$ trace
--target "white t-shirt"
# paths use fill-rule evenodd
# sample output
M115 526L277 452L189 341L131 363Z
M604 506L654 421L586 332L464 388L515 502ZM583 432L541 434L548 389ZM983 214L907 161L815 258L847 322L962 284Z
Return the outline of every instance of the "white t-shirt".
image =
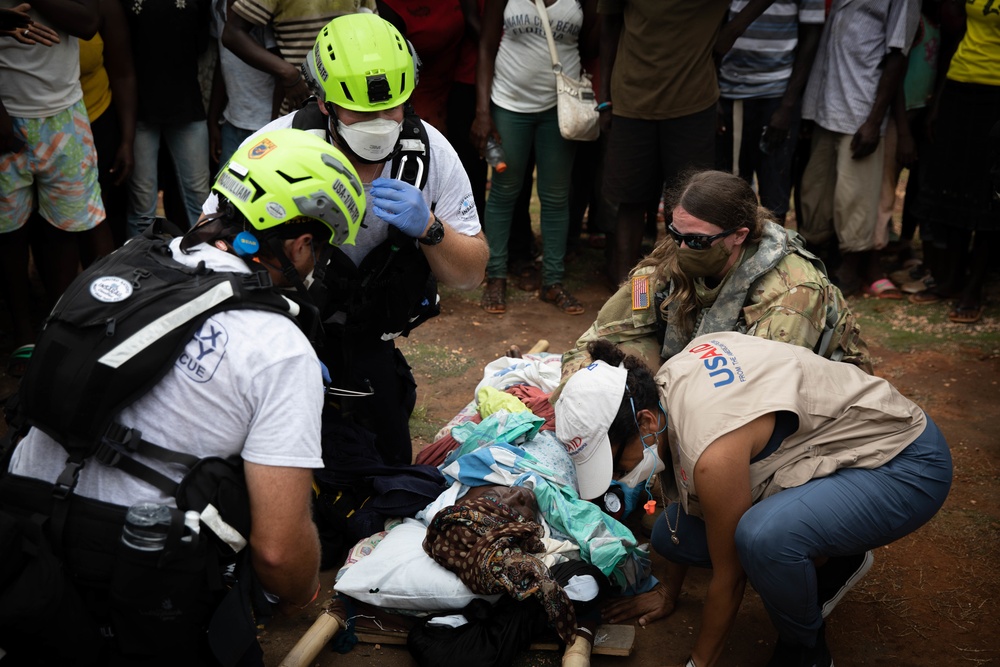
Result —
M139 430L146 441L200 457L240 455L244 460L263 465L309 468L322 468L320 437L323 388L319 362L307 339L289 318L275 313L250 309L221 312L209 318L188 344L174 366L147 394L121 412L118 422ZM79 495L125 506L141 501L174 504L160 490L121 471L89 460L82 470L75 492ZM65 467L66 451L38 429L32 429L14 451L10 472L20 475L54 482ZM248 269L240 259L202 243L185 255L179 250L180 238L171 244L175 259L191 267L204 260L211 269L247 273ZM136 459L179 482L183 469L137 455Z
M504 11L504 30L495 62L491 100L501 108L520 113L535 113L550 109L556 105L556 80L552 70L552 62L542 21L533 0L509 0ZM581 65L578 43L583 21L583 12L578 0L558 0L546 9L563 73L573 78L579 78Z
M426 130L430 145L430 170L426 184L422 191L423 199L435 214L453 230L469 236L475 236L482 229L468 176L454 149L436 128L422 121ZM365 184L367 206L364 221L357 235L355 246L343 245L340 249L358 266L367 254L388 237L387 224L373 213L369 191L371 184ZM243 148L253 146L258 135L273 130L291 128L296 111L272 121L243 142L232 158L238 162ZM203 212L207 215L213 215L218 209L218 196L213 191L203 205ZM391 177L391 160L385 164L380 177ZM325 131L316 131L325 139Z
M78 39L57 29L60 42L49 47L24 45L9 37L0 37L0 98L10 116L21 118L44 118L53 116L67 109L82 99L83 95L79 80L80 74ZM28 12L34 21L51 26L50 22L33 9ZM11 8L19 4L19 0L0 0L0 8Z

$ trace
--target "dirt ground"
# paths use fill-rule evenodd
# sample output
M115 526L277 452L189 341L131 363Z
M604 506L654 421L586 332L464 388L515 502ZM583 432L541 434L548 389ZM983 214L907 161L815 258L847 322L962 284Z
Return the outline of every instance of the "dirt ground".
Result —
M947 304L919 307L903 301L852 300L877 360L875 369L928 411L940 426L951 444L955 462L954 487L942 511L917 533L878 551L873 569L828 620L828 640L837 665L893 665L925 667L1000 665L1000 430L996 427L1000 412L1000 286L992 284L986 305L986 317L976 326L950 324L944 316ZM594 268L600 263L600 250L586 249L570 262L567 283L588 309L582 317L567 316L529 294L511 288L507 315L491 317L478 307L480 289L465 293L443 291L442 315L426 323L400 344L413 366L419 385L419 399L413 422L416 451L469 400L485 365L515 343L526 350L540 339L548 340L550 352L563 352L591 322L600 305L610 294ZM707 574L692 571L675 614L638 632L631 657L594 656L594 667L623 667L677 664L689 653L699 622ZM722 663L723 667L764 665L777 637L758 597L749 587ZM323 667L408 666L416 664L404 648L360 643L343 656L325 648L312 664ZM318 604L296 616L276 619L261 634L268 666L276 666L319 614ZM559 653L535 651L522 655L517 667L559 665ZM13 391L15 381L0 372L0 399ZM0 353L5 357L13 346L0 330ZM328 594L333 584L333 571L322 575ZM654 556L657 575L663 572L663 562Z
M937 421L951 445L955 464L954 486L944 508L930 523L908 537L877 551L874 567L828 619L827 637L837 665L966 666L1000 664L1000 432L996 426L1000 413L1000 341L995 289L991 289L986 318L973 328L948 323L940 311L924 311L903 301L853 300L877 360L876 370L918 403ZM414 424L416 451L469 400L485 366L514 343L525 350L542 338L553 352L565 351L589 324L609 293L592 268L596 263L587 249L579 262L571 263L569 286L588 309L584 316L570 317L526 293L510 289L507 315L491 317L478 307L480 289L466 293L444 292L442 315L424 324L401 344L417 375L419 398ZM630 657L594 656L592 664L599 667L677 664L689 654L698 626L708 573L692 571L675 614L638 631L634 651ZM728 667L764 665L777 638L757 594L749 587L721 665ZM347 655L324 650L313 664L328 667L416 665L404 647L358 643ZM274 621L262 636L269 665L277 665L315 618L318 609ZM517 661L520 666L559 665L559 653L532 650ZM663 562L654 556L656 574L663 573ZM326 572L323 581L332 586L333 572Z

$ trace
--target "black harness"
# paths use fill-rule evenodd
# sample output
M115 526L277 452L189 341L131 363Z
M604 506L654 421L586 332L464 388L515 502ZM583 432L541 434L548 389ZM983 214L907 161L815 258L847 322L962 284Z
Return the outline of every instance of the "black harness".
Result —
M439 314L437 284L418 242L389 225L387 239L370 251L358 267L341 249L335 249L324 279L325 288L325 304L322 309L324 326L331 336L373 335L387 340L406 335L422 322ZM391 176L422 189L426 186L431 158L429 137L423 123L407 103L400 138L392 157ZM305 130L323 130L330 141L329 118L313 100L299 110L293 119L293 128Z

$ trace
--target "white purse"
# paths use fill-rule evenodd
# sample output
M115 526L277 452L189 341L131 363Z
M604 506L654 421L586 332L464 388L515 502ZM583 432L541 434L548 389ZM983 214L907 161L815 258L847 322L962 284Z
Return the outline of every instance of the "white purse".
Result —
M535 0L537 10L541 18L548 44L556 82L557 102L557 110L560 132L564 139L582 141L595 141L599 135L599 114L595 107L596 100L592 87L590 75L581 69L581 79L574 79L568 76L562 71L546 9L543 0Z

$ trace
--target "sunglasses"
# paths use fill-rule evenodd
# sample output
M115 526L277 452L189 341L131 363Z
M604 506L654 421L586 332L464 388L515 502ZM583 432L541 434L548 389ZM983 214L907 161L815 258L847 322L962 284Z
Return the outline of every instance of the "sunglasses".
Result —
M668 232L679 247L683 243L693 250L704 250L709 248L715 240L725 237L743 228L739 227L727 230L715 235L687 234L681 233L674 228L673 224L669 224L667 228Z

